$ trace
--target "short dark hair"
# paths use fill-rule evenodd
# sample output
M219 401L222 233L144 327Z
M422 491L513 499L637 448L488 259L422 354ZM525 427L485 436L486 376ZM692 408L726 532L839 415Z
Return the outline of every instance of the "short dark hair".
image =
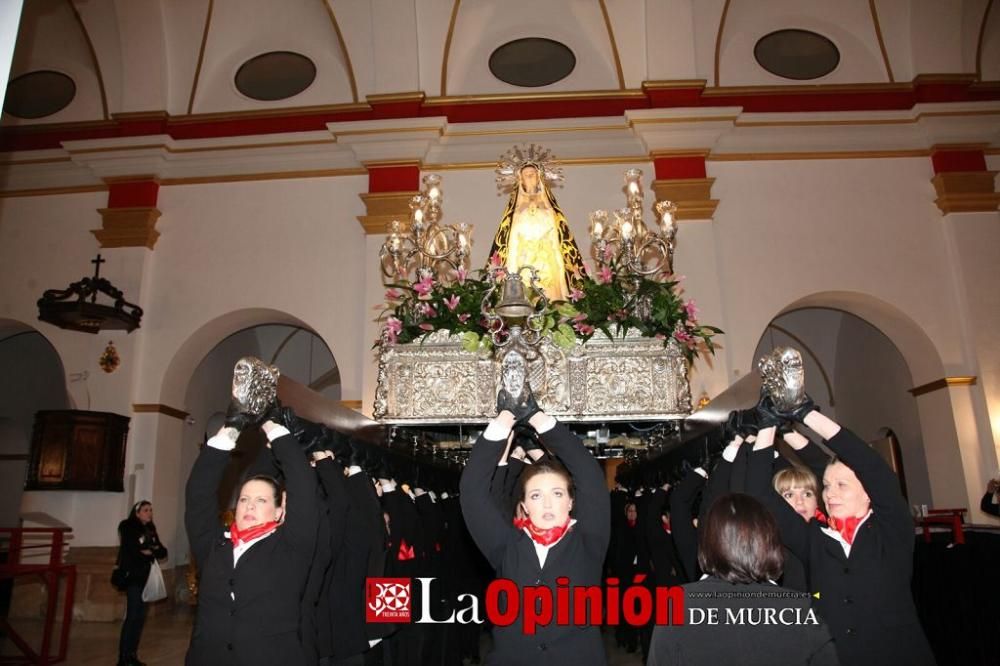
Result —
M252 481L261 481L269 484L272 488L276 508L282 506L282 497L283 487L274 477L263 474L258 474L245 479L240 488L240 492L242 492L242 487Z
M784 555L777 525L772 515L759 501L749 495L732 493L720 497L713 503L699 527L698 562L703 572L731 583L759 583L777 580L782 575Z
M546 473L552 473L563 477L567 484L568 493L571 498L575 496L575 488L572 477L568 470L559 463L553 460L545 460L547 461L537 462L526 466L520 477L520 489L519 496L521 501L525 500L526 486L529 480L535 476Z

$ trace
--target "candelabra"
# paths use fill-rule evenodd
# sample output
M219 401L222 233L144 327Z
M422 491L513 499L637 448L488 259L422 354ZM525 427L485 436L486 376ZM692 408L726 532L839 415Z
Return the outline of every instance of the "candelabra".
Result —
M443 197L440 177L436 174L427 174L422 177L424 189L410 200L409 228L405 230L399 220L394 220L390 223L387 237L381 248L379 255L383 276L391 280L408 279L413 282L428 277L447 281L449 272L460 268L468 269L473 227L465 222L455 225L440 225Z
M625 172L626 207L613 211L613 221L609 222L609 213L605 210L595 210L589 215L592 250L598 268L613 264L626 275L635 278L673 272L673 259L676 229L675 218L676 206L670 201L658 201L655 206L658 230L654 231L648 228L643 219L643 190L641 181L642 173L641 169L633 168Z

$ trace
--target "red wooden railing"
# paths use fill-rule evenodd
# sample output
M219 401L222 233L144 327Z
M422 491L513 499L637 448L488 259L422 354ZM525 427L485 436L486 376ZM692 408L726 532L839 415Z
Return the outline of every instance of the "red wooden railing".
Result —
M922 527L924 539L927 544L931 542L930 530L930 526L950 526L952 530L953 543L958 544L965 544L965 537L963 527L963 517L967 510L966 508L959 508L955 509L930 509L926 516L919 517L916 522Z
M39 576L44 580L47 590L47 601L40 649L36 652L20 634L12 627L7 618L0 618L0 625L9 640L19 649L23 656L10 656L0 657L0 664L33 664L46 665L64 662L67 656L69 632L71 624L76 575L76 566L64 564L62 558L66 535L70 528L0 528L0 540L6 541L6 547L0 546L6 554L6 561L0 563L0 580L13 579L23 576ZM66 584L57 650L53 652L53 636L55 629L60 584L64 580ZM35 551L49 549L48 561L23 563L25 551ZM30 544L25 542L25 535L49 536L47 542L30 540Z

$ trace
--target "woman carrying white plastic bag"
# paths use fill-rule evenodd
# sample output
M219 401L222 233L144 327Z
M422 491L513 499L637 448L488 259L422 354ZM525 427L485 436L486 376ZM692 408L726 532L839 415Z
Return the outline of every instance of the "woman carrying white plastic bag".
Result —
M153 560L150 569L149 575L142 593L142 600L147 603L159 601L167 597L166 587L161 568L157 561Z
M151 502L141 501L132 507L129 517L120 523L118 528L120 540L119 567L125 572L126 613L120 634L118 666L144 666L136 654L145 618L145 603L166 598L166 590L161 569L157 560L167 558L167 549L161 544L152 520L153 514Z

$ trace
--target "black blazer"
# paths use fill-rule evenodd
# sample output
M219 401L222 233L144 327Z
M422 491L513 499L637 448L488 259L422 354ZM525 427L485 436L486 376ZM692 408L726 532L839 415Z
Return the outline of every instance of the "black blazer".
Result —
M986 492L983 496L981 501L980 508L983 512L995 516L1000 517L1000 505L994 503L993 501L994 493Z
M529 585L548 585L555 592L557 577L567 576L571 586L600 584L602 565L608 547L610 526L609 496L601 468L576 436L563 425L557 423L554 428L540 436L544 444L566 467L572 476L576 488L572 513L577 522L558 543L549 550L544 567L540 566L533 542L523 531L514 527L510 518L502 513L490 498L489 481L506 442L489 440L481 436L473 448L460 482L460 501L467 526L477 545L500 577L513 580L521 589ZM505 666L544 664L568 664L574 666L602 665L607 662L598 625L557 626L554 622L547 626L539 626L534 636L525 634L522 629L523 612L517 618L509 627L494 627L495 650L487 659L487 664L501 664Z
M144 525L137 519L128 519L121 521L118 527L120 542L118 558L118 566L127 574L127 586L145 586L148 578L152 563L156 559L165 559L168 554L167 550L160 542L154 526ZM150 555L140 552L144 550L152 551Z
M185 662L189 666L271 666L278 663L297 666L307 663L299 635L300 607L316 544L318 514L316 502L316 475L308 464L296 439L287 435L274 440L272 447L286 479L288 511L283 524L272 534L251 546L234 567L232 543L218 522L216 492L229 458L229 452L205 446L196 461L187 484L185 521L192 550L199 569L199 599L193 634Z
M697 562L697 531L693 521L694 507L697 495L705 486L705 478L692 470L688 470L682 480L672 489L669 498L673 539L682 569L681 576L686 582L696 581L700 574Z
M658 625L653 632L647 666L713 666L731 664L750 666L835 666L839 663L829 630L816 614L809 615L810 605L808 595L769 584L731 584L715 577L682 586L686 593L684 626ZM708 609L715 609L717 624L709 624ZM800 624L782 624L781 619L791 622L796 621Z
M647 507L644 526L650 554L650 561L653 571L653 578L656 585L663 586L669 586L681 584L682 568L677 556L672 535L665 530L661 518L665 506L667 502L667 493L659 487L652 491Z
M858 530L849 557L845 555L840 543L822 531L823 526L815 518L807 524L771 486L762 489L757 482L752 490L769 506L779 525L785 545L807 564L812 593L819 595L813 604L831 628L841 662L854 665L906 664L912 666L936 663L919 621L911 592L914 539L914 523L907 504L901 493L897 477L878 454L848 429L842 430L826 444L840 459L854 471L871 500L872 514Z

